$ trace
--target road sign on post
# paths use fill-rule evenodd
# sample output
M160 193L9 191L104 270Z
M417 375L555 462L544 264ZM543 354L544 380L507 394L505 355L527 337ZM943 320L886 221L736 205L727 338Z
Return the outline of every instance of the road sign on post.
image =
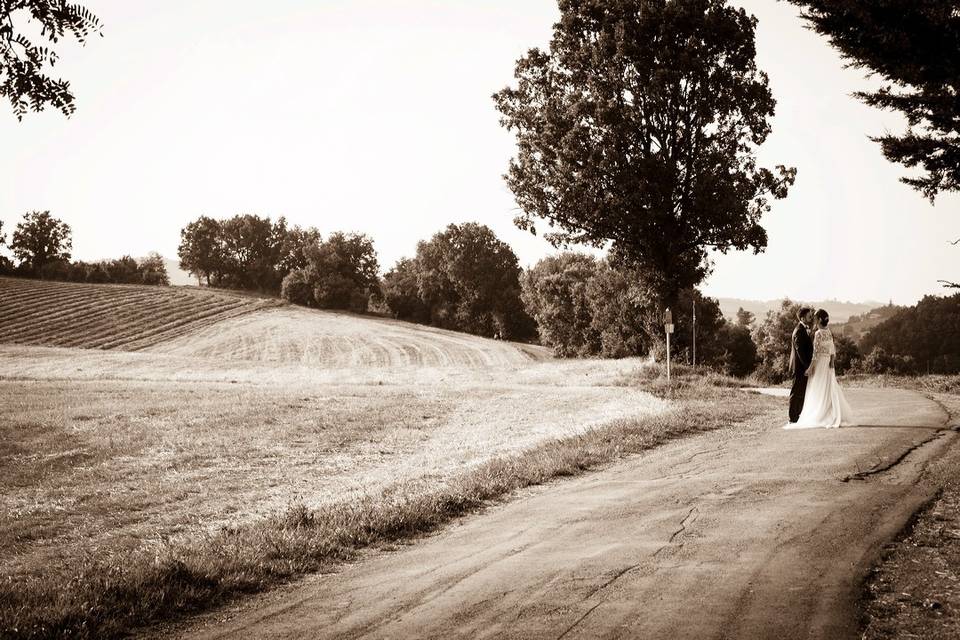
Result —
M668 385L670 382L671 375L670 350L670 335L673 333L674 329L672 314L669 308L667 308L664 315L664 323L666 335L666 347L667 351L666 355L667 377Z

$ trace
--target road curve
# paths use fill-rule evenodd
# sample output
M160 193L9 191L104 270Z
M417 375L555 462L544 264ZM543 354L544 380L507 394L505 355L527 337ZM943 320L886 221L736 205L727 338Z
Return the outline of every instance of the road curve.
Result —
M717 431L676 442L598 472L544 487L464 521L409 547L352 565L339 574L312 579L283 595L242 607L234 618L190 630L187 637L208 640L226 638L628 638L684 640L710 638L856 638L858 627L857 603L861 581L882 546L935 490L919 479L925 464L951 446L957 437L941 407L916 393L890 390L850 390L849 396L863 426L836 430L782 431L777 424L750 431Z

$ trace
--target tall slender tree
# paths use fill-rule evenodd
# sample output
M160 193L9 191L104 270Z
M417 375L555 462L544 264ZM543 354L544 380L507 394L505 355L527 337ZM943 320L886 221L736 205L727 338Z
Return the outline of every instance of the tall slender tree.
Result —
M710 271L709 250L764 250L768 239L759 219L770 207L769 198L783 198L794 181L795 169L780 166L774 171L757 166L754 150L767 139L775 104L766 75L756 67L754 31L757 19L721 0L559 0L561 14L547 52L532 48L516 65L516 84L493 95L504 126L516 134L518 149L505 177L522 211L514 223L535 233L537 219L544 219L553 230L547 237L557 246L573 243L607 244L644 273L662 305L674 305L681 291L699 284Z

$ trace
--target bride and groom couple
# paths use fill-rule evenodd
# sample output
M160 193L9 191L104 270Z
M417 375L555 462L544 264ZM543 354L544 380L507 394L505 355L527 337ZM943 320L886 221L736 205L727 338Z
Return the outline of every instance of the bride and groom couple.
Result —
M814 312L810 307L801 307L798 312L798 324L792 334L792 344L790 362L790 371L794 379L790 394L789 411L789 423L783 428L788 429L817 428L833 428L853 425L852 411L837 380L834 367L837 351L829 325L829 315L823 308Z

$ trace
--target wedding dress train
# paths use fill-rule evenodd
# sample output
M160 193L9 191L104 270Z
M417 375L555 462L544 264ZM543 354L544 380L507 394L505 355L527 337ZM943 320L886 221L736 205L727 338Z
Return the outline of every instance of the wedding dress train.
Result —
M832 335L827 328L822 328L815 334L813 361L811 365L815 370L808 378L803 407L797 422L786 425L784 429L825 428L833 428L853 425L853 414L836 377L834 369L830 367L830 358L836 355L836 349Z

